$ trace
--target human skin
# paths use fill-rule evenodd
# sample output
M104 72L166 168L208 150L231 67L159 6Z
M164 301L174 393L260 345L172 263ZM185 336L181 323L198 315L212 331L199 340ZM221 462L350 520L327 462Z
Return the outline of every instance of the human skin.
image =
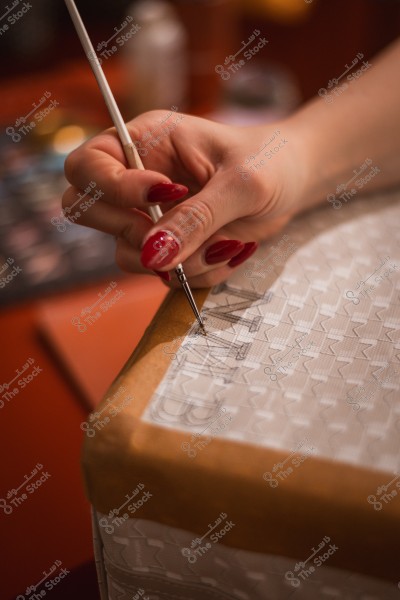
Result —
M116 236L116 262L124 270L141 273L152 273L142 262L150 252L162 257L163 266L156 268L160 272L172 272L171 287L180 285L173 273L174 266L182 262L191 287L210 287L229 277L237 266L229 266L229 260L207 265L205 252L218 241L233 240L245 243L260 242L275 234L295 215L327 201L327 195L335 192L336 186L349 180L368 157L379 169L379 174L369 181L365 191L369 193L398 185L400 181L400 79L397 74L400 61L399 39L371 61L369 67L329 104L318 96L285 120L254 127L234 127L187 115L142 157L145 171L129 169L114 128L110 129L89 140L67 158L65 172L70 185L63 196L63 208L73 206L79 192L92 180L105 194L75 222ZM155 225L148 215L150 190L157 184L174 182L186 186L190 191L179 199L160 203L164 215ZM169 111L150 111L127 123L132 139L139 140L168 116ZM268 157L262 153L249 161L275 134L275 141L267 149L280 141L281 149ZM159 231L171 232L170 241L164 246L153 237Z

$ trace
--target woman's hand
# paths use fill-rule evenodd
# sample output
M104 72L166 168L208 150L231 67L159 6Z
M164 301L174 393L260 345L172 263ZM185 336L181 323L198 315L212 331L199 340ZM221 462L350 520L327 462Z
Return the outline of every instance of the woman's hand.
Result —
M151 111L133 120L127 125L133 140L140 140L139 151L146 170L129 169L114 129L105 131L87 142L68 157L65 168L67 178L71 184L63 196L63 209L76 205L77 195L93 181L104 194L74 222L112 234L117 238L116 262L124 270L143 273L154 271L175 286L179 285L172 269L179 263L184 263L185 273L192 287L209 287L229 277L233 269L252 255L259 242L276 233L300 210L306 172L301 163L302 152L295 147L296 135L291 138L289 121L264 126L241 128L223 125L199 118L163 111ZM148 209L154 203L160 204L165 215L155 225L149 217ZM151 142L159 135L158 143Z

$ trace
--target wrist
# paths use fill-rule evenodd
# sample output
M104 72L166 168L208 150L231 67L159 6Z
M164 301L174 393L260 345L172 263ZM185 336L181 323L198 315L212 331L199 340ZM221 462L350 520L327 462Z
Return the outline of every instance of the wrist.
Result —
M290 137L292 149L291 156L293 163L293 171L297 177L296 204L295 208L298 213L308 210L326 201L327 194L331 192L333 183L332 178L326 167L332 165L324 165L322 154L323 148L323 141L318 131L313 131L312 124L308 122L308 115L303 115L303 109L289 118L284 124Z
M285 204L294 215L309 209L321 203L324 197L324 191L317 176L318 174L317 162L314 156L314 149L312 136L306 134L304 130L304 120L298 119L296 114L280 122L277 125L287 140L287 144L288 150L283 163L283 172L279 173L282 180L282 194L285 199Z

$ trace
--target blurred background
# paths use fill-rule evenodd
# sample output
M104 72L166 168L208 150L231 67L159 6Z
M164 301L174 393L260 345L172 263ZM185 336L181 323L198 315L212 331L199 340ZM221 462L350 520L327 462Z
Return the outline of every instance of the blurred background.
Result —
M59 560L68 573L49 593L52 598L98 598L91 540L90 509L84 494L78 459L89 416L137 344L167 292L157 277L122 274L114 264L114 239L71 222L61 210L61 196L67 185L62 171L66 155L86 139L112 124L63 2L15 0L0 8L0 53L7 59L0 62L1 94L0 115L0 321L2 356L0 371L0 448L3 458L0 496L3 557L0 582L2 598L29 598L35 585L47 575L46 567ZM156 0L97 2L87 0L77 4L125 120L152 108L169 109L172 123L175 111L195 114L228 123L246 124L277 120L311 98L333 78L339 76L359 52L369 61L400 33L400 2L393 0ZM95 182L88 182L71 217L78 221L78 210L89 210L99 191ZM43 484L20 500L24 485L36 464L49 473ZM158 135L163 135L162 124L155 123L154 129L135 142L142 157L154 147Z

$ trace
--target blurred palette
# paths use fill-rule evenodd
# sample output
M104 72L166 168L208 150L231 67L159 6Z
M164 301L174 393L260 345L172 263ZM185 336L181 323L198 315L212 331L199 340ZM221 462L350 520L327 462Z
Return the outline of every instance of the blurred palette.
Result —
M0 306L35 297L54 291L61 291L83 283L89 283L119 272L114 259L115 240L110 236L66 221L61 211L61 196L68 185L63 173L65 155L48 152L34 153L28 146L3 139L0 145Z

